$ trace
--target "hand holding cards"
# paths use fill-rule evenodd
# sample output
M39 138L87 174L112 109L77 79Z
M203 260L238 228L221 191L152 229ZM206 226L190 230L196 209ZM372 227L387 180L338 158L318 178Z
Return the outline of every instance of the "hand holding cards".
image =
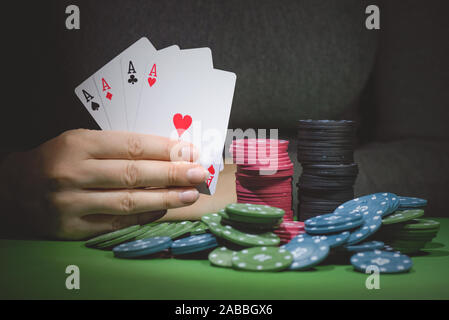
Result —
M209 48L203 48L180 50L178 46L173 46L157 51L147 38L141 38L76 88L75 93L88 111L103 130L124 130L167 137L192 143L199 149L201 156L198 162L209 171L210 177L206 184L199 188L201 193L214 194L220 170L223 166L222 153L231 109L236 77L234 73L213 69L212 55Z

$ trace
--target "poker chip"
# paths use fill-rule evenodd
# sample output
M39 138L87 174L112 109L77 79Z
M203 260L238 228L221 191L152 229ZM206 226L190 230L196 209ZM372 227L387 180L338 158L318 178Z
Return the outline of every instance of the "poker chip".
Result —
M437 229L440 227L440 223L436 221L427 219L413 219L412 221L408 221L410 222L404 226L405 231L406 230L416 230L433 229Z
M98 244L104 242L111 240L135 231L141 228L140 227L139 225L134 225L129 227L118 230L98 236L91 239L85 242L85 246L89 247L93 247Z
M192 227L191 231L190 229L190 234L192 235L196 235L206 233L209 229L209 227L204 222L200 221L196 221Z
M299 235L299 237L305 237L307 236L312 238L313 239L318 239L322 242L326 243L330 248L335 248L340 246L346 243L349 238L351 232L347 231L343 231L345 232L340 233L324 235L317 235L313 236L305 234Z
M194 225L194 223L190 221L183 221L175 224L172 229L167 231L168 232L164 235L169 237L172 239L176 239L182 236L190 233Z
M413 265L412 260L406 255L396 252L391 252L379 250L372 251L360 252L352 256L350 260L355 270L365 273L367 269L371 266L377 267L380 273L400 273L409 271Z
M397 211L393 214L382 220L382 223L386 225L405 222L413 219L418 218L424 215L424 210L420 209L413 209L415 210L411 210Z
M328 256L330 251L330 247L326 241L326 240L323 241L317 237L315 238L304 236L305 237L297 236L290 242L283 247L290 252L293 256L293 261L289 268L291 270L304 270L309 269L317 265L324 260Z
M235 253L232 258L232 266L237 269L251 271L279 271L288 268L292 262L293 258L292 254L288 251L286 249L274 247L256 247L254 248L245 249Z
M331 225L322 227L305 227L305 231L310 234L319 235L335 233L345 231L352 230L361 226L365 223L365 219L361 218L360 219L335 225Z
M138 229L132 232L128 233L125 234L121 236L95 245L95 248L100 249L108 249L120 244L123 243L133 240L138 236L145 233L148 229L150 227L139 227Z
M383 242L379 241L371 241L369 242L363 242L356 245L349 245L345 246L346 251L355 252L370 251L374 250L378 250L384 248L385 244Z
M217 243L216 239L213 235L209 234L204 234L198 235L191 236L181 239L174 241L171 246L171 252L175 255L180 255L193 253L202 251L217 247Z
M284 210L266 205L259 205L244 203L234 203L226 206L225 210L229 214L239 215L240 216L253 217L272 218L277 219L282 218L284 214Z
M376 233L380 229L382 222L381 215L377 214L372 214L374 215L365 216L363 220L363 224L359 227L351 231L351 234L347 241L348 245L353 245L361 242Z
M400 196L399 199L399 208L421 208L426 206L427 204L427 200L421 198L413 197L404 197Z
M322 215L309 219L304 222L306 227L306 228L310 228L314 227L318 228L323 227L335 226L346 223L351 222L355 222L362 219L363 216L361 212L349 212L345 213L335 213Z
M208 259L212 265L220 267L232 267L232 257L234 256L235 252L235 251L230 250L225 247L219 247L210 252L208 256Z
M139 235L135 237L135 240L139 240L158 236L162 236L171 226L171 224L167 222L166 222L154 225L149 225L150 228L144 233Z
M156 253L164 250L170 247L172 243L171 237L155 237L141 240L138 240L122 244L115 247L113 249L114 256L121 258L134 258L141 257Z
M277 246L280 244L280 240L278 236L271 232L259 233L256 234L252 233L246 233L236 229L228 225L221 227L219 231L220 236L226 240L244 247L263 246ZM215 229L211 229L213 233Z

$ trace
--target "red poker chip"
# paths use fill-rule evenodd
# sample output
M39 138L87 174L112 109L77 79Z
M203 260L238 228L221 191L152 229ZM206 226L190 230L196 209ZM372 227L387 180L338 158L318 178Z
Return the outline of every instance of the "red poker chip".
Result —
M256 184L257 183L247 184L239 180L236 180L236 186L246 189L251 190L263 191L276 190L284 189L293 187L292 186L292 177L287 178L283 178L283 177L276 180L270 181L269 185L264 181L260 181L260 179L259 179L253 182L259 182L260 185Z
M249 158L241 157L235 156L237 157L233 157L233 163L240 166L268 166L283 165L290 164L293 162L288 158Z
M240 203L249 203L256 204L267 205L285 210L288 210L291 206L290 204L274 203L271 201L256 200L250 199L245 199L237 198L237 201Z
M290 201L291 199L291 194L286 194L277 196L275 195L265 196L267 195L256 195L258 194L250 195L246 194L238 193L238 196L241 198L254 199L269 200L281 202L286 201Z
M262 191L263 188L267 188L267 190L269 190L267 184L274 185L279 185L279 181L289 181L292 177L282 177L278 179L265 179L262 181L258 181L260 180L253 178L249 178L241 177L238 179L236 179L236 182L239 182L241 186L247 189L252 190L252 189Z
M237 165L237 169L236 176L238 173L238 177L242 177L244 178L248 177L250 178L256 176L260 179L272 179L282 177L291 177L293 174L293 164L291 167L284 170L283 169L279 170L279 168L274 170L272 168L270 169L265 168L257 169L251 169L251 170L239 168Z
M244 195L251 195L266 196L289 195L289 197L292 193L292 189L290 188L282 188L265 190L261 190L253 189L254 190L249 189L249 190L240 186L236 187L236 192L241 194Z
M248 138L246 139L237 139L232 141L231 145L241 145L239 144L246 145L260 145L271 144L284 145L288 145L289 141L288 140L276 139L256 139Z
M241 186L236 186L236 191L239 193L248 195L252 195L269 196L281 195L285 194L290 196L292 193L292 188L285 187L281 187L276 189L263 190L259 190L255 188L253 189L248 189L244 188Z
M265 167L257 168L242 168L239 166L237 166L237 172L235 172L241 176L257 176L260 178L264 178L268 177L269 178L285 176L292 176L293 174L293 165L283 168L278 166L277 168L269 168Z
M293 166L293 164L290 160L286 161L273 161L262 163L264 162L246 162L243 160L234 159L233 164L237 165L238 168L242 169L246 169L253 170L253 168L256 168L257 170L261 169L265 169L267 170L272 169L276 169L281 168L281 170L286 168L288 166Z
M264 165L264 166L260 165L238 166L237 172L242 173L253 171L261 172L264 171L264 174L260 173L260 175L266 175L270 173L274 174L280 171L285 171L294 169L293 168L293 164L289 163L291 164L287 164L283 165L279 164Z

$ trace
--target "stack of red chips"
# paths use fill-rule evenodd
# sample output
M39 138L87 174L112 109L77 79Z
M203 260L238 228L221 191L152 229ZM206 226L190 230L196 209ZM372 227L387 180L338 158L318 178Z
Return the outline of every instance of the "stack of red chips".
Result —
M236 182L237 201L240 203L247 203L267 205L283 209L285 211L284 222L278 230L283 240L289 238L289 235L298 233L304 229L300 222L293 222L292 197L292 186L293 164L290 159L287 151L289 142L286 140L262 139L241 139L239 140L234 140L230 148L234 161L237 165Z

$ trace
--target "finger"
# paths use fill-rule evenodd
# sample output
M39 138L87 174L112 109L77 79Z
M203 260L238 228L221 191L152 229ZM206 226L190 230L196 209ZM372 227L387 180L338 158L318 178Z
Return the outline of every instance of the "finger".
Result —
M142 159L182 161L195 161L198 156L197 150L189 143L158 136L135 133L131 132L117 131L104 131L86 130L86 136L84 140L88 145L88 152L93 158L104 159Z
M71 213L76 215L101 214L99 213L118 215L128 215L152 211L164 210L170 208L175 208L189 205L195 202L199 196L199 192L194 188L183 188L178 187L166 189L142 189L120 190L112 190L108 191L102 190L96 190L84 192L74 192L64 198L71 200Z
M147 212L137 214L122 216L103 214L96 214L84 216L79 218L79 228L83 230L82 234L82 238L87 238L106 233L115 231L134 225L142 225L156 221L163 217L166 213L166 209L161 211Z
M190 186L194 186L206 181L209 176L209 172L200 165L195 163L187 162L178 162L147 160L112 160L106 159L102 160L94 159L84 161L83 173L78 176L79 182L81 188L101 188L105 189L116 188L126 189L142 187Z

